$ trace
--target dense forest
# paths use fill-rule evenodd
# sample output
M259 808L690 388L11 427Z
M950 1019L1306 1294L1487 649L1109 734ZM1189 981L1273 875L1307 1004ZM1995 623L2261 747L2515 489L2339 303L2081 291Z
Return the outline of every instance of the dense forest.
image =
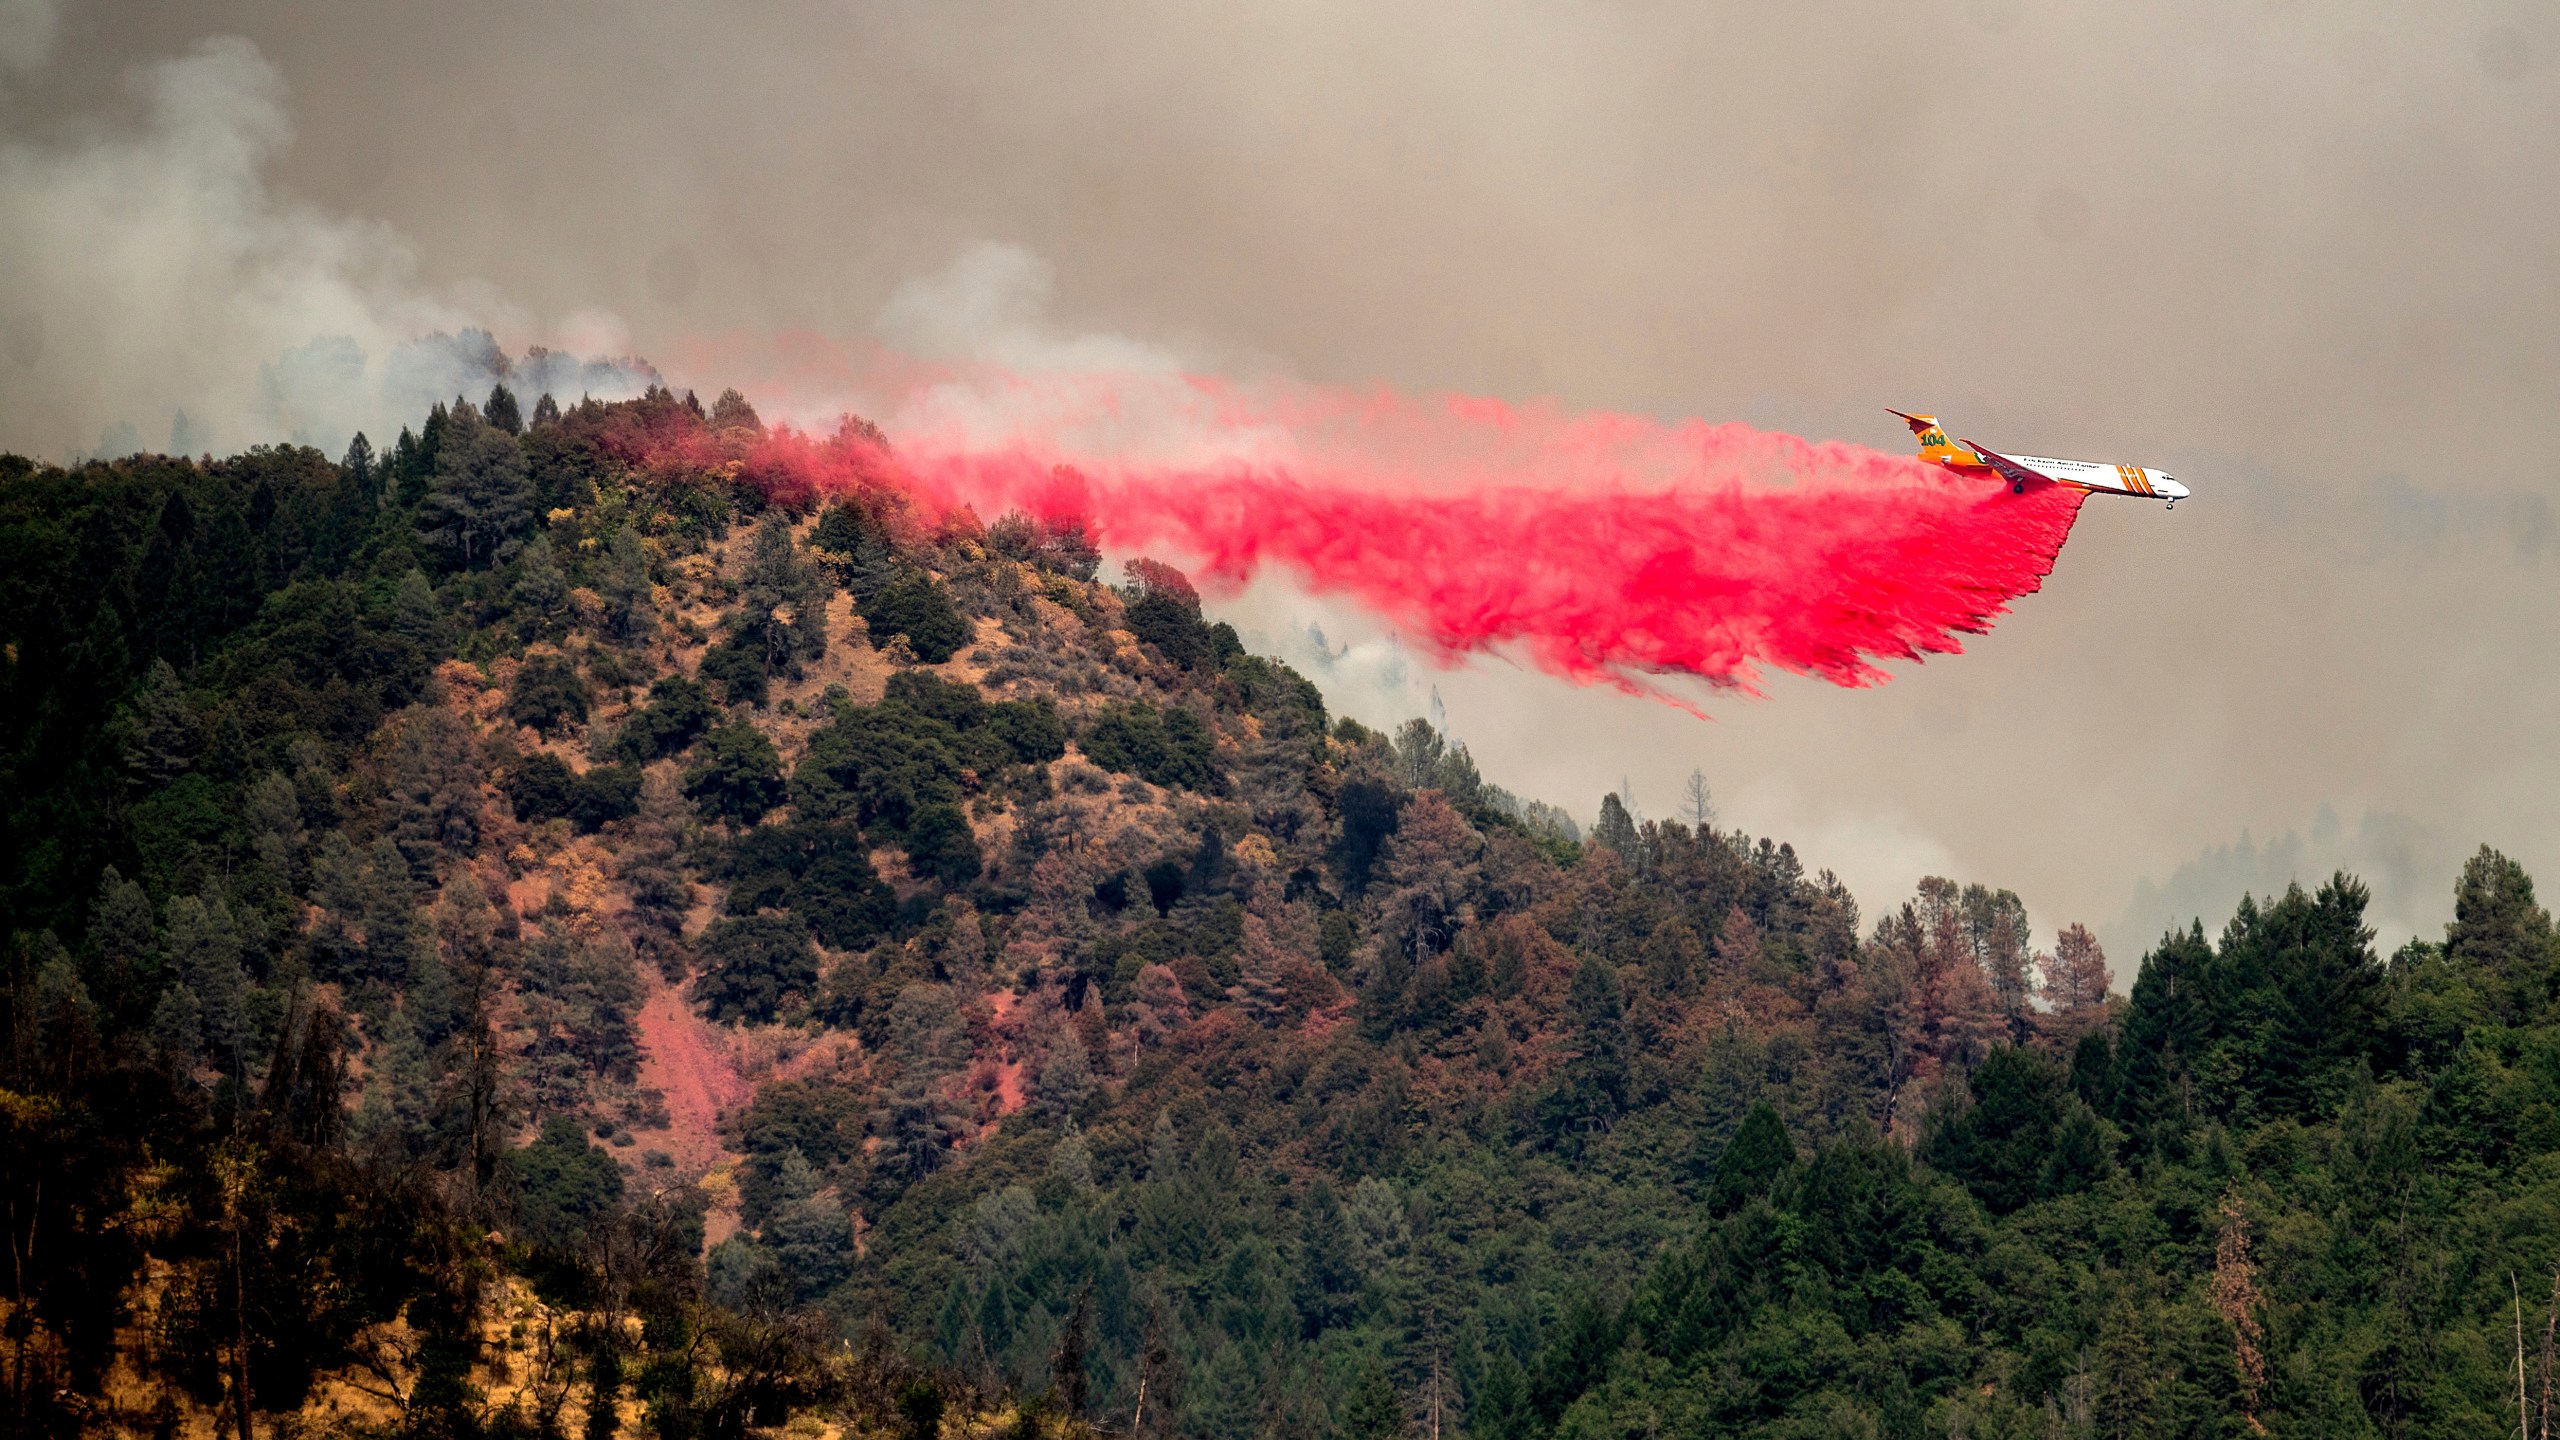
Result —
M2108 957L2075 925L2041 954L2014 893L1939 880L1875 916L1783 844L1719 827L1703 786L1681 819L1640 819L1613 795L1590 828L1503 791L1428 722L1374 734L1204 614L1181 573L1141 560L1110 584L1083 533L1021 518L923 514L885 482L820 494L757 472L755 410L739 395L527 404L502 386L375 446L0 467L0 887L6 1428L24 1435L793 1435L2195 1437L2548 1436L2560 1281L2560 950L2526 873L2485 847L2452 884L2445 938L2377 956L2359 883L2343 874L2162 936L2115 995ZM825 446L894 445L856 420Z

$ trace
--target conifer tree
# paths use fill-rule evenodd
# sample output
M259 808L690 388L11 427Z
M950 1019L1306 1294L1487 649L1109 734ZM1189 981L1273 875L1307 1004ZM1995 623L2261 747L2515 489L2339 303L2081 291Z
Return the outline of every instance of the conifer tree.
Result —
M760 435L763 429L761 421L753 407L740 392L733 388L726 388L717 397L709 413L709 425L714 431L741 430Z
M481 415L486 424L510 436L521 435L523 427L517 398L502 382L493 386L482 408Z
M753 652L767 677L797 673L802 666L825 653L825 604L828 588L821 572L802 555L783 516L769 514L756 531L738 606L727 619L732 643Z
M169 986L156 1003L150 1023L150 1032L155 1049L181 1072L192 1067L206 1055L202 1007L193 990L182 981Z
M1074 1120L1069 1118L1057 1143L1053 1146L1047 1172L1066 1183L1071 1192L1079 1196L1090 1195L1097 1187L1091 1146Z
M420 538L444 551L460 569L477 569L509 560L519 546L518 536L533 519L534 494L523 448L514 436L491 425L456 421L439 445L433 481L418 508Z
M2551 999L2555 957L2555 933L2550 915L2535 899L2532 880L2517 863L2485 845L2467 861L2456 886L2455 914L2445 933L2447 958L2479 977L2477 982L2501 1022L2518 1025L2538 1018Z
M1030 1086L1041 1114L1064 1120L1090 1095L1096 1082L1086 1044L1072 1025L1053 1021L1039 1048Z
M537 531L521 552L517 564L517 577L508 597L522 635L529 639L557 639L564 631L569 588L548 535Z
M696 762L685 773L683 786L705 820L725 820L752 827L765 813L783 801L785 789L778 754L769 738L751 725L742 722L712 729L705 736Z
M243 1063L248 1021L248 981L241 964L242 941L235 919L219 894L175 898L169 905L166 943L172 969L196 1000L204 1042L217 1062L234 1070Z
M394 594L391 618L392 629L426 652L433 653L441 649L445 630L445 617L431 584L421 569L411 568L401 577Z
M481 830L480 761L469 728L449 710L417 704L394 716L377 736L377 756L384 783L387 831L408 861L412 875L422 883L435 876L448 859L469 855L478 843Z
M1169 966L1151 963L1141 967L1135 989L1135 1029L1138 1042L1143 1046L1160 1046L1191 1021L1192 1012L1180 980Z
M124 720L126 765L138 780L154 786L165 784L192 766L201 742L194 713L174 667L165 659L154 659L149 666Z
M354 1123L358 1136L395 1147L399 1153L417 1153L427 1138L432 1102L427 1050L405 1006L393 1006L381 1021L370 1055L368 1080Z
M2024 904L2014 892L1973 885L1965 887L1961 901L1965 928L1977 968L1989 987L1992 1001L2005 1024L2010 1042L2024 1040L2032 1023L2033 977L2028 949L2029 927Z
M1241 1008L1258 1023L1268 1027L1281 1025L1288 1018L1292 1002L1288 972L1293 960L1273 939L1268 925L1258 916L1247 915L1243 922L1243 942L1238 959L1240 978L1230 992Z
M2084 926L2076 923L2063 928L2057 935L2054 953L2039 958L2044 998L2057 1012L2068 1014L2104 1005L2113 979L2097 937Z
M1640 859L1640 841L1633 818L1618 795L1614 792L1604 795L1592 833L1593 842L1618 853L1631 865Z
M628 525L616 528L606 539L604 562L597 575L596 588L603 603L605 631L611 638L625 645L642 645L654 637L657 627L648 555L638 535Z
M1404 1433L1405 1417L1402 1403L1383 1363L1373 1358L1364 1362L1340 1412L1337 1432L1346 1440L1393 1440Z
M344 477L354 483L362 494L370 500L378 494L378 480L374 450L363 432L358 430L340 460L340 468Z
M452 414L441 401L431 406L428 416L422 423L417 442L416 460L419 470L417 481L420 497L436 475L445 443L455 427Z
M423 443L404 425L386 462L388 477L384 486L390 503L403 509L413 507L423 499L433 474L433 463Z
M788 1279L795 1300L813 1299L834 1287L849 1272L854 1258L850 1220L843 1208L820 1195L820 1179L801 1151L795 1146L787 1152L773 1182L774 1205L759 1234Z
M1777 1111L1764 1099L1753 1103L1713 1164L1713 1179L1706 1198L1710 1213L1721 1216L1733 1213L1751 1198L1767 1193L1779 1175L1796 1162L1794 1146Z
M1578 964L1568 993L1567 1014L1573 1027L1572 1050L1541 1109L1549 1139L1572 1149L1588 1134L1612 1129L1627 1106L1628 1077L1623 993L1612 968L1598 957L1585 955Z
M111 973L123 977L120 984L133 984L146 980L156 968L159 949L157 927L149 898L141 886L124 878L112 864L102 872L97 896L92 904L88 935Z

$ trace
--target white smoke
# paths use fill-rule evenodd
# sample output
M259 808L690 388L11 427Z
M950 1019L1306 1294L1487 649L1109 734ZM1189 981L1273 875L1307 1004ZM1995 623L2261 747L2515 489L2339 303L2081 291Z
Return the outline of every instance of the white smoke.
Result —
M1216 369L1207 357L1123 334L1065 327L1051 320L1055 273L1048 261L1018 245L985 241L965 248L941 270L908 279L895 290L873 325L881 340L910 358L954 364L952 373L915 389L887 396L827 397L827 404L868 410L903 442L989 448L1024 435L1037 435L1059 450L1158 464L1204 464L1227 460L1275 462L1294 453L1293 439L1281 426L1240 425L1186 375Z
M2376 948L2386 956L2411 939L2439 939L2451 915L2456 880L2468 847L2451 833L2396 812L2369 809L2350 831L2332 807L2323 805L2305 833L2289 829L2262 844L2244 832L2236 843L2212 847L2179 865L2166 880L2140 879L2125 912L2101 933L2122 983L2129 986L2141 954L2169 931L2201 922L2209 939L2217 938L2245 893L2264 903L2296 884L2313 891L2341 870L2365 882L2372 894L2364 920L2376 931Z
M413 248L388 226L326 212L275 192L266 171L293 135L280 73L248 41L223 36L128 74L141 114L130 126L84 126L67 142L0 136L0 447L50 454L159 448L194 451L289 439L335 450L361 429L380 441L441 397L482 395L508 368L490 332L530 333L527 317L489 296L442 292L419 282ZM51 46L52 8L22 0L0 0L0 63L31 69ZM576 398L579 385L611 397L647 379L637 367L578 365L536 355L535 364Z

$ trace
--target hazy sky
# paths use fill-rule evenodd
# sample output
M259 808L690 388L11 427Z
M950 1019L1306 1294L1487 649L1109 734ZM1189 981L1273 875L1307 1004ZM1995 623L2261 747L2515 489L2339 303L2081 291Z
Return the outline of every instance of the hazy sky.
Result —
M2560 539L2550 504L2560 484L2560 12L2521 0L2403 6L2252 0L2113 6L1974 0L1748 5L667 4L649 0L388 6L0 1L0 445L60 457L122 420L157 448L180 407L225 446L289 429L313 338L347 336L370 368L420 329L487 323L507 342L642 353L686 384L724 384L698 357L758 351L784 332L983 350L988 343L1147 348L1195 368L1736 420L1893 447L1905 436L1880 406L1934 409L1986 443L2165 467L2198 492L2179 510L2093 500L2051 582L1988 637L1867 693L1790 682L1709 722L1497 665L1435 674L1358 618L1266 586L1235 603L1238 620L1317 669L1340 707L1377 721L1421 711L1430 686L1494 778L1588 814L1622 779L1657 814L1693 765L1708 773L1728 820L1790 838L1879 908L1928 870L2018 888L2038 919L2107 925L2122 975L2154 907L2349 859L2373 872L2386 931L2440 925L2459 855L2484 839L2548 872L2560 864ZM994 306L965 282L990 254L1016 258ZM1319 665L1305 625L1348 653Z

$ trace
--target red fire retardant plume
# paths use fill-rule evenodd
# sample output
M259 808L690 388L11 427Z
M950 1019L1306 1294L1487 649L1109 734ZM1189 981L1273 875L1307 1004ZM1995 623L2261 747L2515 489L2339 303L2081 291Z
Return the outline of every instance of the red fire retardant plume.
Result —
M1286 404L1249 403L1213 382L1191 381L1179 444L1133 443L1121 455L1050 413L991 440L928 420L880 445L853 428L820 442L780 429L758 443L743 467L787 502L849 490L896 493L927 518L1021 510L1052 524L1080 523L1105 548L1179 556L1214 590L1277 568L1314 593L1352 598L1448 661L1484 652L1510 656L1577 683L1604 683L1682 703L1650 677L1685 675L1749 693L1767 666L1860 688L1889 678L1878 662L1954 652L2048 574L2085 496L2062 486L2015 494L2001 481L1964 477L1908 457L1728 426L1669 425L1616 415L1561 416L1468 399L1425 404L1375 396L1302 395Z

